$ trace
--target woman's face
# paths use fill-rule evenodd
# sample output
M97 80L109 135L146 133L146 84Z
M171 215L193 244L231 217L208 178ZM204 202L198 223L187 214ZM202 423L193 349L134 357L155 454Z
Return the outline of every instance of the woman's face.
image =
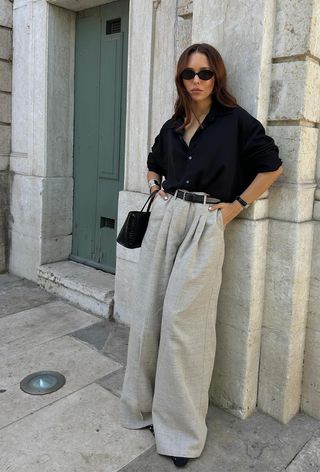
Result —
M192 100L196 102L202 102L200 101L211 99L211 94L214 88L215 81L214 76L208 80L201 80L196 74L193 79L188 79L190 80L183 79L183 83ZM186 68L198 72L202 69L211 69L206 55L198 52L193 52L195 53L190 54L188 62Z

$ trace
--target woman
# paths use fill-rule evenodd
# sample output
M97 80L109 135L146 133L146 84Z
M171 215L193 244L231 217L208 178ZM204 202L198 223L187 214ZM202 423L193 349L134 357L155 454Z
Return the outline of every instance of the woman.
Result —
M278 148L271 137L267 136L262 124L237 104L235 98L228 92L225 66L219 52L209 44L193 44L183 52L177 64L176 83L178 96L173 117L164 123L147 159L149 190L156 193L148 226L140 252L135 291L133 295L133 310L129 340L127 365L120 405L120 418L122 426L132 429L148 427L155 436L157 452L171 457L178 468L184 466L190 458L200 457L207 437L206 417L209 399L208 395L214 362L216 343L215 322L224 253L224 231L226 226L245 208L266 191L282 172L282 162L278 154Z

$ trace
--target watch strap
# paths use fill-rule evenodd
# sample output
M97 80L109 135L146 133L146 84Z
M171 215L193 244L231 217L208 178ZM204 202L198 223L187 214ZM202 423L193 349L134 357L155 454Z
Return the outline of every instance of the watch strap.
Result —
M239 196L236 196L235 199L245 208L247 208L249 205L249 203L248 203Z

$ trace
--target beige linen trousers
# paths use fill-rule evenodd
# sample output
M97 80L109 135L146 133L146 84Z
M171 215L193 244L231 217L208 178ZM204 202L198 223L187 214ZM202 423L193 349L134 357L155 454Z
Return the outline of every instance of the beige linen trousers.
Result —
M139 429L153 423L157 452L164 455L194 458L200 456L205 444L207 433L206 418L209 401L208 393L212 375L216 346L216 310L221 281L225 247L224 242L224 226L221 210L208 211L209 204L188 202L169 194L167 202L158 193L153 202L148 226L141 248L132 296L132 310L126 370L120 402L120 423L124 428Z

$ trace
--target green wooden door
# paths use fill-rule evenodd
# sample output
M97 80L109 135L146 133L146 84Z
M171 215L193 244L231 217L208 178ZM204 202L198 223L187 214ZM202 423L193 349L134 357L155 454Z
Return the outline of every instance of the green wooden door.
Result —
M73 243L71 259L114 273L116 261L116 224L118 193L123 187L126 92L128 19L128 0L118 0L108 4L79 12L77 16L76 29L75 78L74 164L74 204L73 227Z

